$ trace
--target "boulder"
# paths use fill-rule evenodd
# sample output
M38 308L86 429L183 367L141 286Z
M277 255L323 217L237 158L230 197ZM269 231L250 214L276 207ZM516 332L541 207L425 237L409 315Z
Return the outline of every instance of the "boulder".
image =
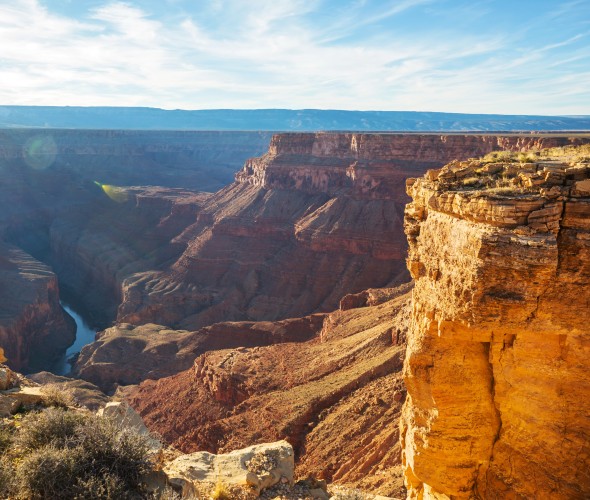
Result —
M42 403L44 399L44 395L40 387L22 387L17 389L12 389L0 392L0 417L7 417L15 413L23 407L33 407L38 404Z
M4 391L10 389L15 386L18 380L14 372L4 365L0 365L0 390ZM3 351L4 350L0 349L0 360L3 356Z
M164 471L171 485L176 489L182 490L183 497L190 497L195 495L199 489L198 483L224 484L230 486L241 486L249 489L254 493L259 494L263 489L268 488L280 482L287 482L292 485L294 477L294 452L292 447L286 440L277 442L260 444L225 454L216 455L206 452L198 452L180 456L165 466Z
M125 402L110 402L103 408L97 411L97 415L109 418L121 426L127 428L135 430L141 435L147 438L151 450L158 453L162 448L162 443L151 435L138 413Z

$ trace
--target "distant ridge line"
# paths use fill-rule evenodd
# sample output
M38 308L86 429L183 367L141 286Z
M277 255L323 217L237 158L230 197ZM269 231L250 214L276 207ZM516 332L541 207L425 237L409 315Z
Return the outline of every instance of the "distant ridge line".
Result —
M573 133L590 130L590 116L563 116L476 114L410 111L368 111L304 109L300 110L280 109L263 109L169 110L145 107L87 107L53 106L11 106L0 106L0 128L11 128L123 130L170 130L300 132L362 132L399 133L415 132L420 133L449 133L564 132Z

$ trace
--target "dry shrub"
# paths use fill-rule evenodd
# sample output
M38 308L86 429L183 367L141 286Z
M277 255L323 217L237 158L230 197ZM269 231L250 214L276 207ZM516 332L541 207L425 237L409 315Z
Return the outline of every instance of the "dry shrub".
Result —
M25 450L36 450L45 446L52 445L58 448L65 447L72 439L77 430L85 422L85 416L81 414L56 408L49 408L41 412L27 414L23 419L16 439L16 443Z
M353 490L352 489L345 491L341 491L334 494L332 498L335 500L366 500L370 497L364 493L358 490Z
M149 472L152 467L149 457L149 446L146 438L135 431L127 428L121 428L108 419L94 416L88 419L85 425L81 426L75 436L75 441L78 447L82 449L84 453L83 458L85 466L85 475L101 475L107 472L120 478L128 489L134 490L140 487L143 476Z
M15 442L23 454L14 465L16 469L16 483L12 488L13 496L34 499L125 499L146 498L143 483L144 476L151 471L152 465L149 459L149 447L146 439L133 430L120 427L109 419L50 407L40 413L30 414L23 418L19 434Z
M41 390L43 395L43 404L48 407L68 408L69 407L76 406L76 402L71 391L63 388L58 384L50 384L43 386Z
M13 488L14 476L14 472L8 460L2 459L0 462L0 498L8 498L10 492Z
M0 424L0 454L4 453L11 445L13 441L13 431L7 426Z
M227 485L226 485L220 480L218 480L215 487L211 493L211 498L214 500L230 500L233 498L230 490Z
M25 457L16 469L16 478L21 496L33 499L48 499L53 498L57 499L74 498L74 493L73 489L76 483L77 472L76 453L70 449L54 447L50 445L35 450Z
M517 161L517 154L513 152L509 151L494 151L484 156L481 160L485 163L506 162L513 162Z

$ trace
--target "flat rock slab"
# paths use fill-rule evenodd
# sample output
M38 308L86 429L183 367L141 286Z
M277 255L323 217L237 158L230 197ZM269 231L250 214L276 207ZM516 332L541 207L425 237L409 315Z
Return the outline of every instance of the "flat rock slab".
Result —
M44 398L41 387L21 387L23 388L4 391L0 391L0 417L7 417L17 412L22 406L35 405L42 402Z

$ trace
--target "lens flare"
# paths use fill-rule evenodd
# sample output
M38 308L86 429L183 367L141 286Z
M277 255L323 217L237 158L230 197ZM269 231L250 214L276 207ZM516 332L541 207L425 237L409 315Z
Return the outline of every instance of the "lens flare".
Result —
M128 199L128 192L123 188L111 185L99 183L98 181L94 181L96 185L100 187L107 196L114 201L118 203L125 203Z
M37 170L42 170L47 168L54 163L57 153L57 145L51 136L47 135L38 135L28 139L23 147L23 157L25 162L31 167Z

